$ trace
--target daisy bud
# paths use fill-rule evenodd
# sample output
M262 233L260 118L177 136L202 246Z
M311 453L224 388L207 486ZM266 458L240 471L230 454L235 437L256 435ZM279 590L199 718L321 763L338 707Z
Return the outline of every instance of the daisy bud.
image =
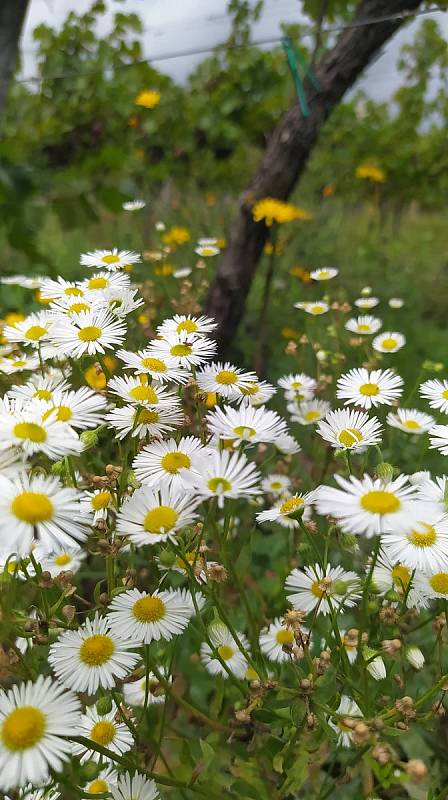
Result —
M357 745L363 745L369 740L370 736L370 730L367 724L363 722L358 722L353 729L351 737L353 742Z
M54 462L51 466L51 474L58 476L61 476L65 475L66 469L66 465L64 460Z
M360 293L362 297L366 297L371 295L372 293L372 289L370 286L366 286L362 288L361 293Z
M376 470L377 476L387 483L393 479L395 472L395 468L390 464L386 462L382 462L377 465Z
M346 533L342 533L340 537L340 542L343 549L353 552L358 549L357 538L354 534Z
M84 450L86 450L96 446L98 443L98 433L103 426L101 426L98 428L93 430L89 430L83 431L80 435L80 439L84 446Z
M168 568L172 567L176 560L176 555L169 550L165 549L160 552L159 559L161 565Z
M422 780L427 776L428 772L427 767L421 759L411 759L405 766L405 770L409 777L416 782L420 782Z
M367 670L372 677L376 680L383 680L386 676L386 670L384 662L381 656L371 657L375 655L376 651L366 646L363 649L363 655L365 660L372 659L368 662L366 666Z
M394 656L398 653L401 648L401 641L398 639L394 639L390 640L382 640L381 644L383 651L388 655Z
M418 670L422 669L425 663L425 659L423 654L419 647L415 646L408 646L405 651L405 655L407 659L411 666Z
M74 618L76 611L76 610L75 606L69 605L64 605L62 609L62 613L65 618L66 618L68 622L71 622Z
M98 714L103 715L108 714L112 709L112 699L108 696L100 697L96 703L96 707Z

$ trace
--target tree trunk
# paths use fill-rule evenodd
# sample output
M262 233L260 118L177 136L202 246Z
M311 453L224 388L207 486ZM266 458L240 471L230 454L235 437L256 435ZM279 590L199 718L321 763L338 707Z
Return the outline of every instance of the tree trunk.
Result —
M30 0L0 0L0 117L3 112L10 83L15 70L20 36L29 1Z
M216 334L221 351L232 341L244 312L246 300L267 236L267 229L264 223L254 223L251 212L254 202L263 197L270 196L284 200L288 198L304 168L323 124L348 89L352 87L366 66L403 23L403 19L390 20L357 27L356 23L417 9L422 0L361 0L353 20L353 27L342 32L334 48L322 58L315 70L320 86L318 90L308 81L306 85L306 96L310 111L309 116L304 117L297 103L285 113L273 131L258 169L240 200L239 212L231 225L228 245L220 264L206 301L206 312L218 322Z

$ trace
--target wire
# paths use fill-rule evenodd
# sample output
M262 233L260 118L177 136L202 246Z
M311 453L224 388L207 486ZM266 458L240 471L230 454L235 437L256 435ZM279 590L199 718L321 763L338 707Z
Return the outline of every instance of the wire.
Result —
M126 64L122 64L109 68L114 72L120 69L128 68L150 62L160 62L214 52L218 46L228 50L232 50L255 46L262 46L281 42L282 36L277 36L257 40L242 44L232 44L218 43L213 46L180 51L170 52L148 56L143 59L134 61ZM368 26L401 19L414 18L438 12L444 14L444 10L436 6L416 12L403 12L393 15L388 15L357 21L344 25L327 27L322 30L322 34L329 34ZM26 78L17 79L15 83L45 82L44 81L69 79L79 77L81 73L72 72L58 73L48 76L33 76ZM82 76L94 74L98 74L98 69L85 71ZM311 32L304 32L301 37L309 37L315 35Z

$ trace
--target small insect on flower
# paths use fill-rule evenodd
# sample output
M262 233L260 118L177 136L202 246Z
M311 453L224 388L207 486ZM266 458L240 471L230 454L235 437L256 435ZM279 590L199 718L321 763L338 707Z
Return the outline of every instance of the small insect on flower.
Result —
M217 497L219 508L223 507L225 498L250 497L260 493L258 486L260 475L255 465L247 460L244 454L224 452L214 452L211 458L207 458L202 464L199 476L193 473L185 475L185 480L200 497Z
M66 740L67 734L77 734L80 729L80 704L75 695L53 682L51 678L40 675L34 684L32 681L13 686L8 692L0 690L0 789L6 791L15 787L22 787L28 782L38 785L46 782L50 775L50 770L60 770L64 761L67 761L72 750L72 744Z
M333 716L328 718L328 723L337 734L338 744L343 747L350 747L352 744L352 727L346 723L351 722L355 723L362 719L362 713L359 707L353 699L342 694L339 706Z
M270 509L257 513L256 518L259 523L271 521L276 522L284 527L291 528L295 528L299 527L298 517L307 519L309 517L311 506L314 500L314 491L303 495L295 495L288 498L284 498L281 504L277 505Z
M421 435L429 431L434 425L435 421L433 417L416 409L403 409L399 408L394 412L389 412L386 419L387 424L404 432L416 435Z
M144 484L151 487L165 486L165 488L171 486L179 490L188 491L188 484L185 484L184 476L187 470L196 471L203 458L210 457L212 451L202 445L201 440L193 436L183 437L177 442L172 438L165 441L155 442L145 445L133 461L133 469L139 481Z
M165 702L166 695L164 687L160 684L158 678L151 672L149 672L147 682L145 676L135 681L123 684L123 689L124 699L126 703L132 706L143 706L146 700L146 704L159 704ZM172 679L166 672L164 668L160 666L159 670L164 679L171 683Z
M111 795L114 800L159 800L159 795L156 784L153 779L148 779L139 773L135 773L132 777L130 773L125 773L120 775L117 781L117 785L111 787Z
M360 316L350 319L346 322L345 327L348 331L361 335L371 335L377 332L382 327L382 321L378 318L369 315Z
M335 268L329 267L317 269L310 272L310 276L313 280L320 281L326 281L331 279L337 276L339 272L339 270Z
M291 647L296 644L294 633L291 627L286 627L283 623L282 618L278 617L265 629L261 631L259 639L261 652L265 654L270 661L282 663L280 662L291 661L291 656L286 647ZM307 632L305 628L301 628L305 642L307 641Z
M115 597L110 606L108 617L112 632L122 639L130 641L135 645L149 644L153 641L170 640L184 631L195 611L179 590L159 591L149 594L136 589L132 589Z
M444 379L443 381L436 379L431 379L420 385L420 393L421 397L428 400L430 407L438 409L443 413L448 413L448 380Z
M382 353L394 353L401 349L405 344L406 340L403 334L396 332L386 331L374 338L372 345L375 350Z
M342 409L328 412L324 420L320 421L317 427L317 433L335 448L354 451L363 449L368 446L376 445L380 442L382 429L379 420L375 417L369 418L368 413L352 410Z
M345 400L345 405L357 405L368 410L373 407L383 404L389 405L402 395L403 380L390 369L368 371L365 367L351 370L340 377L337 383L337 398Z
M194 522L197 516L194 512L202 499L196 498L181 488L177 489L165 482L158 489L147 486L143 486L136 490L132 496L124 502L117 516L116 535L129 537L130 541L136 546L153 545L157 543L175 539L177 531Z
M207 642L202 643L200 651L201 659L208 672L214 675L220 675L225 678L229 678L228 671L229 671L238 678L244 678L247 668L247 660L245 656L241 651L238 644L231 633L226 626L218 622L211 625L208 629L208 637L212 646ZM249 643L244 634L237 632L236 634L246 652L249 652ZM223 661L227 668L223 667Z
M132 264L141 262L141 254L131 251L120 251L116 248L109 250L97 250L80 255L80 265L95 268L100 268L108 270L112 272L122 269Z
M122 722L116 720L120 719L117 707L114 705L109 713L100 714L95 706L88 706L78 725L77 735L82 736L92 741L92 745L99 745L117 755L121 755L131 749L134 743L134 739L127 726ZM110 757L100 754L94 747L90 748L86 745L75 743L73 747L73 755L80 757L81 765L87 761L112 761Z
M289 601L294 609L308 613L317 607L319 613L326 615L330 613L332 608L337 611L345 607L354 607L361 597L359 576L354 572L345 570L339 566L333 567L329 564L324 571L319 564L303 567L303 570L296 569L292 570L285 583L285 588Z

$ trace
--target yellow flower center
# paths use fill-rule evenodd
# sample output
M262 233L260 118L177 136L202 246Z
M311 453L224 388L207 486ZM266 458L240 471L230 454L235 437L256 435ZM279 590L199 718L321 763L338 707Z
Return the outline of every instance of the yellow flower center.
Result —
M66 422L72 418L73 413L70 407L62 405L55 407L57 410L57 420L62 422Z
M287 515L291 513L304 506L304 499L297 497L292 497L285 501L280 507L280 512Z
M328 278L328 277L330 274L328 270L321 270L320 272L319 270L317 277L321 279L323 279Z
M27 362L24 360L17 360L13 362L12 363L11 367L12 366L16 368L20 368L25 366Z
M20 520L31 524L35 524L47 521L51 519L53 514L53 505L51 501L45 494L33 492L23 492L15 497L11 504L11 513Z
M271 485L271 489L275 490L274 491L275 493L278 489L282 489L283 488L283 484L278 481L272 481Z
M415 546L420 548L431 547L435 542L437 538L437 533L433 526L427 523L423 523L424 530L412 530L407 536L408 541Z
M310 309L312 313L314 313L319 314L324 312L324 307L319 305L314 305L313 307L312 305Z
M89 785L87 789L87 793L92 794L106 793L109 788L107 781L98 778Z
M43 738L46 728L46 718L40 709L32 706L23 706L15 709L6 716L1 729L1 740L6 749L12 752L20 752L33 747Z
M358 324L357 328L358 332L369 332L370 330L371 329L369 324L361 323L362 324Z
M152 410L144 409L140 409L134 417L134 421L144 424L153 424L158 422L160 416L158 412ZM138 412L138 418L136 417Z
M132 612L134 617L140 622L146 623L155 622L163 619L166 613L166 607L163 601L159 597L149 596L145 596L136 601L133 606Z
M405 566L401 564L397 564L391 571L391 576L394 584L396 584L401 588L405 588L408 586L411 576L409 569Z
M172 507L161 505L150 510L145 516L143 523L144 530L149 533L155 534L158 533L163 533L172 530L176 523L178 518L178 514Z
M224 385L230 385L234 384L238 381L238 377L235 371L231 370L223 370L218 372L215 379L217 383Z
M379 394L379 388L377 384L371 383L366 383L362 385L359 388L360 393L366 396L375 396Z
M50 401L52 397L52 392L48 390L42 389L37 389L33 396L34 397L38 399L46 401Z
M54 563L58 566L64 566L70 563L72 559L70 555L66 553L62 553L60 554L54 558Z
M112 496L109 491L105 490L98 493L94 495L91 499L91 506L95 511L104 509L108 507L110 502L111 502Z
M79 288L75 287L68 287L64 289L64 294L68 296L83 296L84 292Z
M86 326L78 331L78 337L81 341L86 342L97 341L101 337L102 333L102 329L97 326Z
M184 344L178 344L171 347L170 352L172 356L181 357L190 355L192 352L192 346Z
M41 338L47 333L47 329L39 325L33 325L26 331L25 335L29 340L33 341L37 341Z
M448 573L441 572L435 574L429 578L429 582L433 590L441 594L448 594Z
M143 367L151 371L158 372L166 372L167 368L166 364L161 360L156 358L152 358L148 357L149 358L143 358L141 362Z
M398 344L397 340L391 337L389 337L382 340L381 344L384 350L391 350L395 348Z
M404 427L410 430L419 430L421 427L420 423L419 423L415 420L407 420L402 423Z
M100 666L109 661L115 650L115 646L112 640L109 636L102 634L95 634L85 639L82 644L79 653L80 658L83 663L90 667L95 667Z
M256 429L246 426L238 426L233 429L234 433L239 437L246 439L251 438L256 435Z
M230 491L232 487L231 483L227 479L220 477L214 477L209 480L207 485L211 492L219 494Z
M95 278L91 278L88 283L88 288L92 290L107 288L106 287L110 281L104 277L99 276Z
M314 580L310 588L311 593L317 598L320 599L329 592L322 586L321 580Z
M304 420L307 422L312 422L317 420L320 419L321 415L320 411L315 410L311 410L307 412L306 412L304 416Z
M256 394L259 390L259 384L255 382L250 385L243 386L239 387L242 394L248 396L252 396Z
M120 259L118 255L109 254L102 257L103 264L104 263L109 264L118 263Z
M193 333L198 330L198 326L196 322L192 320L188 319L179 323L176 328L177 332L186 331L189 333Z
M448 400L448 389L445 389L442 393L442 397L443 399Z
M286 644L292 643L294 640L294 632L290 629L283 629L278 631L275 638L277 643L281 645Z
M107 720L103 720L96 723L92 728L90 734L90 739L98 744L105 746L109 745L114 739L116 732L115 724Z
M67 309L69 313L74 314L80 313L80 312L89 310L90 307L87 303L83 302L78 302L71 305L70 305L68 309Z
M40 443L45 442L47 438L47 434L44 428L36 423L32 422L20 422L15 425L13 429L13 434L20 439L26 439L34 443Z
M227 661L233 657L234 653L234 651L232 647L228 645L221 645L216 649L219 654L222 660Z
M342 444L347 447L352 447L353 445L362 441L363 437L359 430L351 428L340 431L338 437L338 441Z
M303 386L302 382L298 381L293 381L291 384L291 388L295 389L299 389Z
M166 471L172 474L177 474L181 468L189 468L191 465L191 460L186 454L179 452L171 452L173 453L168 453L162 458L161 463L162 468Z
M148 402L153 404L157 404L159 400L157 394L151 386L145 385L138 385L130 390L129 395L135 400L141 402Z
M361 499L361 505L363 509L371 513L380 514L388 514L393 513L399 510L401 506L400 500L393 494L389 492L381 490L376 490L366 493Z

